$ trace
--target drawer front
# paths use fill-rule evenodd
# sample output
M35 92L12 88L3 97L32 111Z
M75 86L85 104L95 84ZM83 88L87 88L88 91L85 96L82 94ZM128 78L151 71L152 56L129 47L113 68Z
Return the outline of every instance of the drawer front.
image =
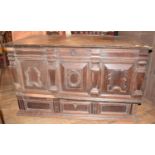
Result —
M112 104L106 103L102 104L101 105L101 114L105 114L109 113L110 115L110 113L121 114L131 114L132 110L132 105L130 104L114 103Z
M51 99L49 100L45 98L28 97L27 97L17 97L18 101L19 109L22 110L40 110L53 111L53 110L52 106L53 102Z
M53 103L53 108L55 113L68 113L83 114L89 114L90 112L90 102L86 102L71 100L67 100L61 99L59 100L55 99Z
M25 101L26 109L27 110L43 110L52 111L51 105L53 104L47 102L33 101L28 100L30 101Z
M63 100L61 100L60 103L62 104L63 112L66 113L80 113L83 114L81 113L89 114L90 108L90 102L75 101Z
M49 103L45 103L34 101L36 102L32 101L27 101L27 108L30 109L46 109L44 110L49 109L50 109L50 104Z
M91 113L94 114L104 115L105 114L130 114L132 110L132 105L130 104L114 103L98 103L96 102L95 104L95 102L91 104Z

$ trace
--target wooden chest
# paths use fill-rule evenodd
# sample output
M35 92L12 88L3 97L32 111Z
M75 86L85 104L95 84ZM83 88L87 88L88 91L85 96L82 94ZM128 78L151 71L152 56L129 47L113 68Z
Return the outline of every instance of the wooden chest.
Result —
M140 104L143 96L145 85L149 54L149 48L136 42L119 37L87 36L79 37L81 36L73 36L68 38L57 36L52 37L50 36L37 36L33 37L29 37L22 40L16 41L7 45L8 54L10 62L10 66L13 74L20 114L39 116L53 116L53 115L85 117L93 119L108 117L126 116L131 115L135 104Z

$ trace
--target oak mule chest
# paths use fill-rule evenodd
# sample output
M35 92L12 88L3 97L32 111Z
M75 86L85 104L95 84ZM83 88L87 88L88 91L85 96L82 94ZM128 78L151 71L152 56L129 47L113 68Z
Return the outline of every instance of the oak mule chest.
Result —
M74 116L93 119L101 119L107 117L117 117L128 116L133 113L134 106L141 103L144 92L149 54L149 47L140 44L132 40L120 37L102 36L72 36L67 38L58 36L37 36L33 37L30 37L13 42L6 45L13 77L14 77L14 82L19 108L18 114L24 115L39 116Z

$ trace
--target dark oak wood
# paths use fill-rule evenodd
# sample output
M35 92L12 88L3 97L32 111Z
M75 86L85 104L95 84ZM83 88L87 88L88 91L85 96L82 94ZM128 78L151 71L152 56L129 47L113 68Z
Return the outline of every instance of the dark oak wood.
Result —
M30 114L38 112L41 115L49 114L54 115L64 115L101 118L107 115L111 115L115 117L115 115L131 115L134 104L139 104L141 103L145 87L145 76L147 72L147 67L150 47L128 39L120 37L87 36L83 37L77 36L73 36L68 38L55 36L54 37L44 36L38 36L34 37L31 37L8 44L7 46L10 63L17 93L17 97L19 105L19 109L24 113Z

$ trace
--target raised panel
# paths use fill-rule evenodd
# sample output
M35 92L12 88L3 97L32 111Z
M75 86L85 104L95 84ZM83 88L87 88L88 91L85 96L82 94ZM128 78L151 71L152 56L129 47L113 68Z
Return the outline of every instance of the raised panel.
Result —
M126 105L102 105L102 110L100 111L105 112L121 112L119 113L123 112L126 112L127 108Z
M27 102L27 108L34 109L50 109L50 107L49 103L38 103L40 102L36 103L38 102L34 102L30 101L32 102Z
M8 53L9 64L10 66L10 70L12 74L13 79L15 88L16 88L16 90L20 91L22 88L21 80L20 71L19 64L15 61L16 59L15 58L15 54L13 52L9 52L11 53Z
M27 89L47 89L47 67L46 62L42 61L30 61L26 60L28 61L21 61L21 66L23 75L23 79L24 87Z
M103 90L102 88L103 93L118 94L131 94L131 90L130 89L132 78L134 71L134 65L132 64L124 64L115 63L111 64L105 64L104 67L104 75Z
M91 114L105 115L106 114L130 114L131 112L132 105L130 104L117 103L113 103L97 102L92 102L91 105Z
M135 89L134 87L135 90L133 92L133 96L138 96L136 97L141 96L142 96L144 92L144 83L145 73L137 73L135 81L135 86L134 84Z
M131 114L133 106L132 104L117 103L105 103L101 104L101 114L104 114L102 115L107 114Z
M62 85L62 89L65 91L71 91L82 92L87 91L87 83L88 69L88 65L87 63L83 63L67 62L63 62L65 63L61 63L61 75Z
M140 97L142 96L144 92L145 80L146 68L147 68L146 66L147 62L145 61L138 61L136 71L135 69L134 83L133 87L132 94L134 97Z
M52 99L44 98L37 97L21 96L17 96L19 108L21 110L27 110L25 111L30 110L47 110L51 112L53 111L53 107L52 105L53 101Z
M49 85L49 90L55 92L57 92L59 88L58 84L59 82L58 71L59 67L58 69L58 64L55 60L54 62L49 62L48 65L48 71Z
M91 79L90 77L91 81L91 90L90 91L91 95L98 95L100 92L101 76L101 70L100 63L98 62L94 63L91 63Z

